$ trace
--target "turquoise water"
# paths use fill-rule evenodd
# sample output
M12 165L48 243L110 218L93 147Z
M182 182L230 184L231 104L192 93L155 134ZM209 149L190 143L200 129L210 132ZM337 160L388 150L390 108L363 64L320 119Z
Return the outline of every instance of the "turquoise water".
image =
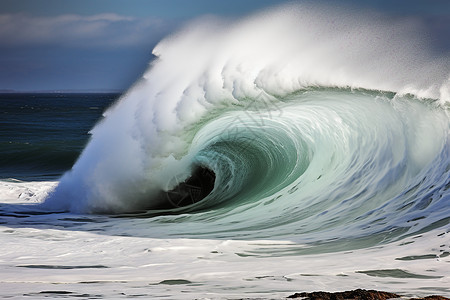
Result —
M145 223L148 229L138 228L141 235L150 236L161 227L171 224L171 236L222 239L284 239L310 245L307 249L298 249L296 254L335 251L363 248L394 241L422 232L449 225L449 162L448 117L446 111L432 101L427 102L410 97L398 97L378 92L313 89L296 93L281 99L268 110L252 106L251 100L243 103L242 110L226 112L202 125L196 132L186 155L188 170L199 164L216 172L215 188L206 198L190 206L163 211L151 210L139 216L171 215L151 218Z

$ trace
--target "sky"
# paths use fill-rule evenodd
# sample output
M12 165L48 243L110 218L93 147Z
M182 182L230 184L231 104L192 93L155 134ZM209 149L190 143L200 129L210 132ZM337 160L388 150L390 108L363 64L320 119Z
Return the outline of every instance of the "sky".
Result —
M146 70L152 58L152 49L163 37L175 31L189 21L204 15L214 15L226 18L238 18L266 8L288 2L302 2L302 0L293 1L269 0L75 0L0 0L0 91L99 91L123 91L130 87ZM399 18L410 17L419 18L430 30L432 37L436 42L437 51L450 51L450 0L347 0L333 1L321 0L325 5L338 3L348 9L361 9L379 12Z

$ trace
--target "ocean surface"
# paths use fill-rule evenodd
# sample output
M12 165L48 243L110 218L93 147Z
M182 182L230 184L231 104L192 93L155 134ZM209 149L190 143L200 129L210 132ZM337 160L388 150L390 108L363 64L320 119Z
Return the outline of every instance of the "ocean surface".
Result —
M437 294L450 297L450 64L448 54L436 55L417 33L420 24L346 14L342 11L328 12L312 7L287 6L233 21L205 18L193 22L176 34L161 41L153 51L156 58L142 78L124 94L1 94L0 104L0 296L7 298L72 298L112 299L116 298L219 299L251 298L282 299L298 291L339 291L358 288L383 290L410 296Z
M1 154L0 161L0 175L1 179L10 178L32 181L48 179L57 179L66 171L70 169L88 141L90 130L101 117L104 110L111 105L113 101L118 99L121 94L75 93L6 93L0 95L0 109L2 116L1 120L0 143Z

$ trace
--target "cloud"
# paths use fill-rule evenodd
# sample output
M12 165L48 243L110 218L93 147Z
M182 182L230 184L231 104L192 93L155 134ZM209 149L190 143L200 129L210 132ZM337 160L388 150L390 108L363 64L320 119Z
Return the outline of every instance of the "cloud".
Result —
M161 19L151 18L138 18L109 13L86 16L70 14L48 17L42 17L19 13L17 14L0 14L0 47L35 46L42 46L54 45L76 47L115 47L139 45L143 45L153 43L162 37L175 27L175 24Z

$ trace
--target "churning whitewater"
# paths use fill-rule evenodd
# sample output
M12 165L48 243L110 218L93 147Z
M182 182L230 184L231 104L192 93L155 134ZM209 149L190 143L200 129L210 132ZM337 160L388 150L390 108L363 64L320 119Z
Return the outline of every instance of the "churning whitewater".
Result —
M311 7L287 6L234 22L205 18L197 21L159 43L152 52L157 57L141 80L104 114L104 118L92 131L92 138L73 168L65 174L43 205L47 209L87 213L138 213L149 216L169 214L165 217L179 220L177 214L186 214L181 222L174 222L180 235L237 238L285 238L298 242L325 243L342 241L349 248L362 246L356 240L364 240L366 246L389 241L449 224L449 174L450 153L448 103L449 94L449 58L432 56L423 38L413 36L421 28L412 22L380 21L366 15L357 18L341 12L325 13ZM166 209L172 191L198 168L209 171L215 178L209 194L201 200Z

